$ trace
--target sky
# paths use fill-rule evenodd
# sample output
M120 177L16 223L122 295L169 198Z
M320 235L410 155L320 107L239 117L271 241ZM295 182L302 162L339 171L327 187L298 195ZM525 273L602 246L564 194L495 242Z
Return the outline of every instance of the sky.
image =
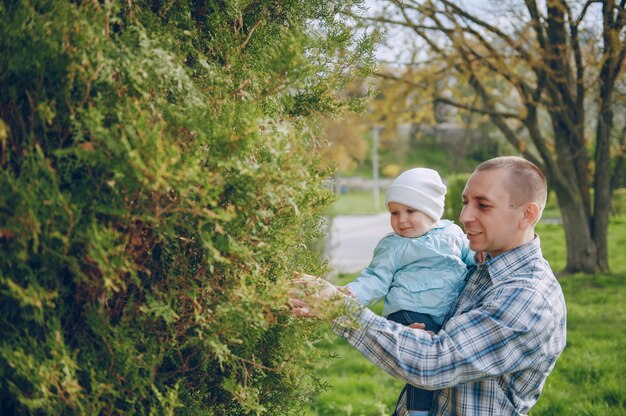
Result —
M401 31L388 29L386 33L385 43L377 47L376 54L377 59L382 62L409 62L408 50L407 46L416 41L416 37ZM505 3L501 0L463 0L456 3L469 10L481 14L488 13L494 4ZM384 0L365 0L366 14L371 15L379 14L388 2Z

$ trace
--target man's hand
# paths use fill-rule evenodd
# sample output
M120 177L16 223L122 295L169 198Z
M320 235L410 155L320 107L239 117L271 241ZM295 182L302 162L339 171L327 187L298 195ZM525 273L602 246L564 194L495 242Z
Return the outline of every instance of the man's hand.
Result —
M431 335L431 337L435 335L436 334L432 331L424 329L426 328L426 325L423 323L413 323L407 326L412 329L418 329L423 330L425 331Z
M342 292L334 285L321 278L315 276L304 274L296 274L292 282L292 286L289 291L289 305L292 312L295 316L302 317L323 317L324 312L331 312L342 303L347 295Z

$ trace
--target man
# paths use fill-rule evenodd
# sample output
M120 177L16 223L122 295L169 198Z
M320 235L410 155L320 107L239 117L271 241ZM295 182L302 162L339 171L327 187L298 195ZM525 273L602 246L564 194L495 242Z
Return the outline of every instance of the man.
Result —
M469 271L464 289L439 333L434 335L419 329L405 327L382 318L362 306L347 308L358 320L360 325L349 324L348 316L334 320L333 329L376 365L390 374L420 388L436 390L430 415L525 415L538 400L546 379L566 344L566 307L560 286L541 252L539 238L534 233L534 227L540 218L547 198L546 177L535 165L519 157L500 157L481 163L469 178L463 193L463 208L460 218L473 251L486 253L484 262ZM295 281L301 286L321 288L315 297L333 300L342 297L341 301L353 306L357 303L321 279L305 277ZM322 305L309 299L291 299L294 314L314 316L320 312ZM396 410L397 415L406 415L405 396L401 395Z

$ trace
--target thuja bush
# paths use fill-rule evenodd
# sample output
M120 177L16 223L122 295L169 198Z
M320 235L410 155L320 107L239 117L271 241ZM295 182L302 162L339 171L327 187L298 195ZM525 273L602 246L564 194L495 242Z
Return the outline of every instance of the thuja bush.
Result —
M285 307L287 285L293 271L322 272L325 265L309 243L320 237L320 214L331 198L322 185L326 173L319 169L315 151L320 142L315 129L316 116L340 112L355 104L338 98L343 84L370 67L371 40L357 37L339 15L354 4L349 1L301 0L273 1L23 1L0 2L0 334L0 414L201 414L205 415L300 414L308 399L322 386L312 374L319 353L310 346L317 337L317 323L293 320Z
M446 178L447 186L447 191L445 199L445 218L449 219L455 222L459 225L462 226L459 219L463 206L463 199L462 197L464 188L469 177L469 174L455 174Z

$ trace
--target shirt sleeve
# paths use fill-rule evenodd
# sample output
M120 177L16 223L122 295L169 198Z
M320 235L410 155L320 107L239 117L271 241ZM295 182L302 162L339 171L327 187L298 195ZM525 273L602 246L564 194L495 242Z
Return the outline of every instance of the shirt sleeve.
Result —
M357 298L361 304L368 305L381 299L387 294L392 283L394 274L397 269L393 247L382 239L374 250L374 254L371 262L359 275L355 280L346 285L349 289Z
M541 358L543 345L547 343L556 325L549 307L541 295L529 288L504 285L502 289L471 311L452 317L438 334L432 337L425 331L406 327L389 321L364 308L359 311L358 319L361 324L357 326L345 324L345 319L337 319L333 325L334 332L345 339L373 363L391 375L413 385L426 389L440 389L514 372L531 366Z

